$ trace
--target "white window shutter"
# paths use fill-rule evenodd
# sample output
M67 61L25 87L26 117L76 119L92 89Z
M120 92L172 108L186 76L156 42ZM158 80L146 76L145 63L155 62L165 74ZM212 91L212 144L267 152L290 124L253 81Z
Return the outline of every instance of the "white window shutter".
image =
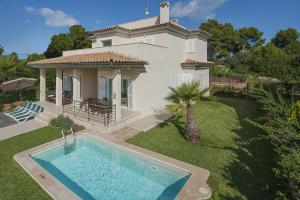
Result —
M190 39L186 41L186 51L189 52L194 52L195 50L195 46L194 39Z
M203 73L199 73L199 80L200 88L203 88Z
M137 42L144 42L144 38L142 37L138 37L137 40Z
M98 94L98 98L101 99L105 98L106 96L106 79L104 78L99 78L98 81L98 87L99 89Z
M182 76L182 81L186 83L188 83L192 82L193 78L193 74L191 73L183 73Z
M180 84L179 79L177 74L173 74L171 77L171 86L174 87L178 87Z
M145 36L144 41L146 43L150 44L154 44L154 40L152 36Z
M63 76L63 90L66 91L68 86L68 77L67 76Z

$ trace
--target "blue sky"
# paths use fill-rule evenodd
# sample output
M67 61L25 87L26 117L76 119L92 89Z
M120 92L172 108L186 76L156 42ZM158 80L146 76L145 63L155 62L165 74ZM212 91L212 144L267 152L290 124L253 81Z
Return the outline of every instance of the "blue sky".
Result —
M138 19L145 17L144 10L144 0L42 0L0 0L0 44L5 47L6 54L14 51L20 54L32 53L34 52L41 53L45 51L50 41L51 36L60 32L66 32L70 25L79 23L89 30ZM235 27L252 26L257 27L265 33L264 37L268 40L273 37L278 30L293 27L300 31L300 0L180 0L171 0L171 13L173 18L178 18L180 24L190 28L194 28L198 27L200 23L205 21L209 18L214 18L222 22L231 22ZM159 4L163 0L147 0L149 6L150 16L159 15Z

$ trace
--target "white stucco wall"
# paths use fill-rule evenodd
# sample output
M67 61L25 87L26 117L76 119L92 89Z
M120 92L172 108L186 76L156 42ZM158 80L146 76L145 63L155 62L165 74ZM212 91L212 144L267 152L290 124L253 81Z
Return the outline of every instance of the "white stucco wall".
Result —
M187 52L186 54L186 58L195 59L193 60L202 61L207 61L207 41L202 39L197 38L193 38L193 39L195 43L195 51L193 52Z
M167 38L168 34L164 33L158 33L160 34L155 34L139 36L135 37L127 38L126 37L114 36L98 38L97 37L96 42L92 43L92 48L96 48L103 47L102 41L111 39L112 41L112 46L119 45L135 43L141 42L144 43L149 43L162 46L167 46Z
M148 114L158 110L163 109L168 102L164 99L170 91L169 88L173 83L173 75L178 76L180 83L184 73L191 74L193 80L199 80L202 88L209 87L209 69L197 70L183 70L181 64L186 58L190 58L201 61L207 61L206 41L198 39L196 39L195 48L196 46L195 52L191 53L186 53L186 40L166 33L162 33L154 36L155 45L140 43L136 43L136 38L130 38L134 43L120 45L116 45L115 42L126 42L118 38L113 42L113 46L69 51L65 51L63 55L65 56L79 54L90 53L105 52L109 51L118 53L129 56L138 58L149 62L149 65L145 65L145 71L139 73L139 75L134 75L133 86L133 109L140 111L144 114ZM105 71L98 69L97 77L104 76L110 76L110 72ZM135 74L135 71L129 72L127 70L126 74ZM121 73L125 76L125 71ZM198 79L202 76L202 80Z
M89 98L96 98L97 96L97 69L84 69L82 70L81 81L81 97L83 100L87 100Z

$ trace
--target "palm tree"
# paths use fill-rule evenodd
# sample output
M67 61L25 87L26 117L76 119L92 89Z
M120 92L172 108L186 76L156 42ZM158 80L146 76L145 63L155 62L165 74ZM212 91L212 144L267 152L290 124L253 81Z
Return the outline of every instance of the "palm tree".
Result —
M180 110L186 112L186 124L184 132L185 137L190 141L194 143L200 140L200 131L198 125L197 120L195 117L192 107L193 104L199 100L201 96L209 90L207 89L201 91L198 86L200 86L198 82L191 82L189 83L184 83L180 85L180 86L176 88L170 87L171 92L170 93L166 98L166 100L170 101L173 105L175 109L175 111L179 111Z

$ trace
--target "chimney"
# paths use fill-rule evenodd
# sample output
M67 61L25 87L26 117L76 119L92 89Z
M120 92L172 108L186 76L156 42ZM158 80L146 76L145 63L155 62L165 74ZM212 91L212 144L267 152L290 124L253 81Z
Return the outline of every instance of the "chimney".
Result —
M160 21L161 25L163 23L169 22L169 13L170 3L168 2L164 2L160 4Z

